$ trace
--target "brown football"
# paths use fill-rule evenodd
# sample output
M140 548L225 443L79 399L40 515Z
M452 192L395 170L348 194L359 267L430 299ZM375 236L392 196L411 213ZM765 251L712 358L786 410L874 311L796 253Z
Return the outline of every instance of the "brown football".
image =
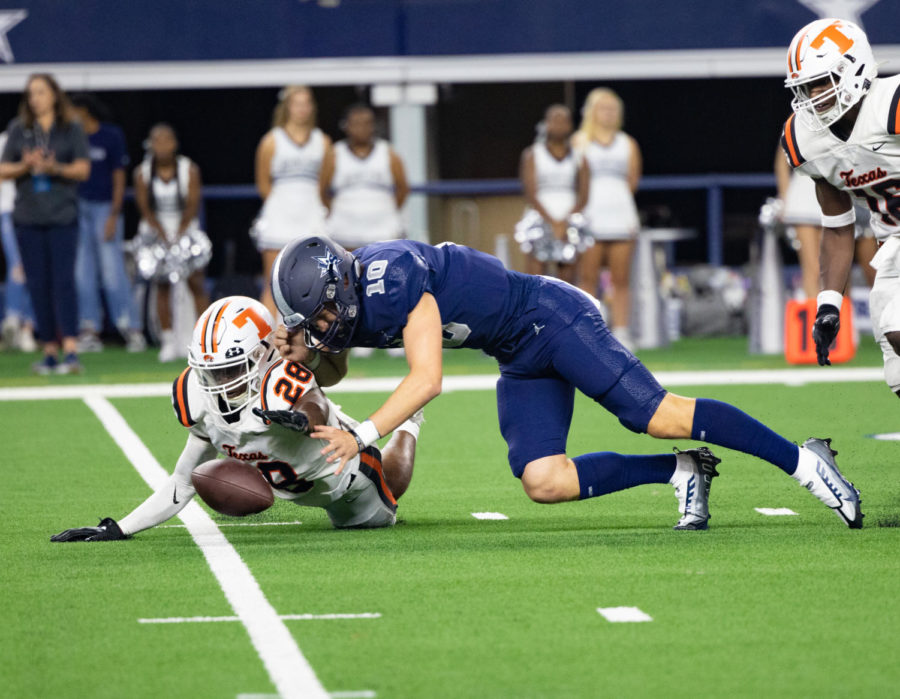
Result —
M206 462L197 467L192 473L192 482L198 494L210 507L220 513L231 516L244 516L261 512L273 504L274 498L271 488L259 470L247 463L233 458L225 458Z

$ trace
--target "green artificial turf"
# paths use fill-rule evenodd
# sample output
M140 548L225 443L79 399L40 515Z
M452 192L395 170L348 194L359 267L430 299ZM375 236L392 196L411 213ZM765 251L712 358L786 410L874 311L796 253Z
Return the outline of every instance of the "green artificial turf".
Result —
M679 387L679 393L728 400L795 440L832 436L842 470L862 490L865 528L854 532L776 467L722 448L721 477L713 481L709 532L673 532L677 504L670 485L645 486L586 502L544 506L530 502L508 470L492 391L452 392L427 407L412 485L400 502L398 526L380 531L333 531L324 513L280 502L252 521L302 521L300 526L222 528L279 614L379 612L381 619L285 622L328 691L375 691L378 697L484 697L893 696L900 684L900 607L896 592L900 563L900 485L896 476L896 442L870 440L868 434L898 431L898 400L880 383ZM6 525L0 540L0 588L5 596L0 619L0 669L5 697L224 697L276 691L240 623L140 625L140 618L233 614L198 548L182 528L160 528L141 533L129 542L51 545L49 535L66 527L92 525L102 516L122 517L151 492L82 401L65 401L0 402L0 418L7 444L0 503ZM630 433L602 409L579 396L569 442L570 455L599 450L639 453L669 452L673 444ZM170 470L186 438L165 397L111 401L164 467ZM724 368L736 345L718 340L658 363L660 368ZM636 606L654 618L650 623L614 624L603 620L596 607ZM341 394L331 393L354 416L370 415L386 394ZM135 381L125 354L104 353L105 378ZM395 359L370 359L371 375L397 373ZM798 517L764 517L753 507L789 507ZM140 371L164 381L177 370L174 364L162 373L147 360ZM503 512L508 521L476 521L471 512ZM483 362L474 352L461 368ZM4 356L0 368L8 377L11 360Z

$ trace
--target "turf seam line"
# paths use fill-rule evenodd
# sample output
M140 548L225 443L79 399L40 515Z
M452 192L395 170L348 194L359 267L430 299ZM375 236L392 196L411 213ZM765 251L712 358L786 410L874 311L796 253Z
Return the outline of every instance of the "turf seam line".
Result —
M798 386L813 383L870 382L883 383L883 368L857 367L821 371L814 369L684 371L661 371L654 374L662 386L756 385L771 384ZM147 383L143 384L102 384L13 387L0 389L0 401L59 399L86 399L93 396L116 398L170 396L171 383ZM398 386L403 377L346 379L329 390L329 394L391 392ZM494 390L499 375L495 374L444 376L442 392Z
M208 514L195 502L191 502L181 512L179 516L203 554L229 604L240 619L248 633L251 641L276 689L283 699L326 699L329 695L316 676L291 633L264 595L251 571ZM151 489L157 489L169 476L140 438L111 403L102 396L94 395L84 398L85 402Z

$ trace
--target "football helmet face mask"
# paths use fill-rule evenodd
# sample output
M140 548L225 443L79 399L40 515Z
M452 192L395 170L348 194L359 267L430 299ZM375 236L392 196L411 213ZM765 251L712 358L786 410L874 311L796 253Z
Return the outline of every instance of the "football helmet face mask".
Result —
M792 109L811 130L820 131L835 123L867 93L877 75L877 65L866 35L856 24L842 20L830 18L813 21L796 34L788 49L786 87L793 91Z
M327 353L339 353L349 346L360 315L360 263L352 254L326 236L316 236L293 241L280 252L273 266L272 277L273 298L286 326L291 331L302 330L308 347Z
M230 416L246 407L259 393L260 379L257 367L270 346L266 339L274 327L274 322L268 310L256 300L241 296L231 296L216 301L202 314L196 323L188 350L188 364L196 372L201 390L208 396L215 412L223 416Z

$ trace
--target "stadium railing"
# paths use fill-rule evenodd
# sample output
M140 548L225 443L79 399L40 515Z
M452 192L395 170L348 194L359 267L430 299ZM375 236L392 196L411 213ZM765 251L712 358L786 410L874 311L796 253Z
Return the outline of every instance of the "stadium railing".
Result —
M721 266L723 259L724 190L729 189L775 189L775 179L772 173L753 173L737 174L707 173L709 174L649 175L642 178L639 189L643 191L671 191L706 190L706 203L707 261L712 265ZM521 195L521 186L518 179L480 179L476 180L453 180L435 181L411 186L411 193L415 195L436 196L471 196ZM257 199L258 195L253 185L205 185L204 198L208 200L219 199Z

